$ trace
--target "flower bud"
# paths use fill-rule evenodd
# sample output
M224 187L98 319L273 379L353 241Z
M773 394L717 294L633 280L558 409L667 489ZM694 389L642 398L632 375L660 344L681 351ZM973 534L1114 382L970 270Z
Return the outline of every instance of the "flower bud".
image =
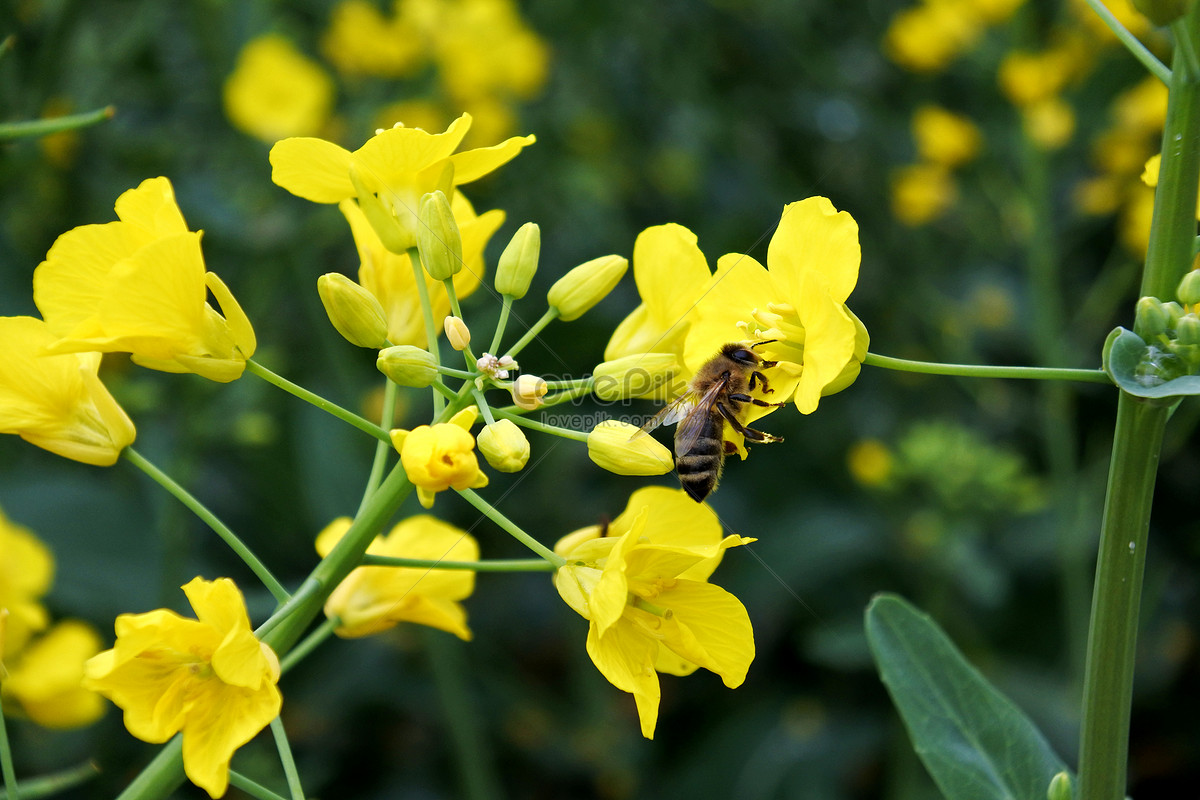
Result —
M433 383L438 374L436 358L430 353L420 348L409 345L400 345L386 348L380 351L376 367L391 380L401 386L420 388L428 387Z
M604 469L619 475L646 476L665 474L674 467L674 460L670 450L636 426L615 420L606 420L597 425L587 436L589 459Z
M1168 313L1163 304L1156 298L1147 296L1139 299L1135 308L1135 331L1146 340L1166 332L1169 325Z
M1072 800L1073 794L1072 782L1069 773L1065 771L1061 771L1054 775L1048 787L1047 794L1047 800Z
M675 355L668 353L639 353L604 362L596 367L593 374L593 391L601 401L614 402L637 397L655 396L669 386L679 369L679 362Z
M1166 330L1174 330L1177 326L1181 317L1185 314L1185 311L1178 302L1170 301L1172 302L1161 303L1163 311L1167 314Z
M571 321L578 318L608 295L623 276L628 266L628 260L614 254L593 259L570 270L552 286L547 295L548 305L558 310L560 320Z
M468 347L471 339L470 331L462 319L454 316L447 316L444 322L444 328L447 339L453 348L458 351L463 351Z
M1178 343L1184 345L1200 345L1200 317L1193 313L1184 314L1178 321L1175 330L1175 338Z
M317 282L319 295L329 318L335 328L346 340L357 346L375 349L387 347L387 321L383 308L376 297L360 285L339 273L328 273L320 277Z
M447 280L462 270L463 262L461 236L448 199L441 189L422 196L420 204L417 246L426 271L436 280Z
M530 443L519 427L510 420L502 419L484 427L476 438L477 447L491 467L501 472L517 472L524 468L530 456Z
M366 186L355 163L350 164L349 175L356 192L359 207L385 248L392 253L405 254L407 249L417 244L410 226L404 225L373 191Z
M1193 269L1184 276L1179 285L1177 291L1177 297L1180 303L1190 306L1200 303L1200 270Z
M495 283L496 289L502 294L518 299L522 298L527 292L538 265L540 250L540 227L535 223L527 222L518 229L500 256L497 268Z
M522 374L514 382L511 389L514 402L518 407L527 410L533 410L542 405L542 398L547 394L548 386L545 380L535 375Z

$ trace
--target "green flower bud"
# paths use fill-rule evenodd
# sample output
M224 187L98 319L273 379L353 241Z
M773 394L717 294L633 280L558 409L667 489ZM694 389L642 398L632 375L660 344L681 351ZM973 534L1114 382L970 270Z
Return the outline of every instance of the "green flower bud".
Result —
M601 468L620 475L645 476L665 474L675 467L671 451L652 437L633 425L615 420L607 420L597 425L587 437L588 457Z
M525 295L538 266L540 251L540 227L535 223L527 222L518 229L502 253L498 262L495 280L496 289L502 294L519 299Z
M600 364L595 369L593 375L593 391L601 401L614 402L631 398L664 395L679 370L679 362L675 355L668 353L643 353L630 355Z
M462 245L461 236L448 199L441 189L422 196L420 204L417 244L421 259L427 272L436 280L448 280L463 268Z
M1170 325L1169 315L1162 302L1153 297L1141 297L1136 305L1134 330L1144 339L1151 339L1156 336L1165 333Z
M1162 303L1162 307L1167 316L1167 321L1166 326L1167 330L1174 330L1177 326L1180 319L1186 312L1179 303L1172 301L1170 302Z
M404 225L384 202L364 183L357 167L352 162L349 169L349 175L356 192L359 207L385 248L393 253L404 254L410 248L417 245L410 225Z
M1184 276L1179 285L1177 291L1177 297L1180 303L1190 306L1200 303L1200 270L1193 269Z
M1061 771L1052 778L1047 791L1047 800L1072 800L1073 795L1072 782L1069 773L1065 771Z
M623 276L628 266L628 260L614 254L593 259L570 270L553 285L547 295L548 305L558 310L560 319L570 321L578 318L608 295Z
M398 385L419 388L429 387L438 376L437 359L430 353L420 348L409 345L400 345L386 348L380 351L376 367L386 376Z
M387 320L383 309L377 298L364 288L340 273L328 273L317 279L318 292L329 319L340 334L351 343L361 347L377 349L387 346Z
M458 351L463 351L468 347L471 339L470 331L462 319L454 316L447 316L444 322L444 328L447 339L453 348Z
M484 456L488 464L498 471L510 473L520 471L527 464L530 454L530 446L528 440L520 428L509 419L503 419L485 426L476 437L477 448Z
M1189 313L1180 317L1175 328L1176 337L1175 338L1178 343L1184 345L1200 345L1200 317L1193 313Z

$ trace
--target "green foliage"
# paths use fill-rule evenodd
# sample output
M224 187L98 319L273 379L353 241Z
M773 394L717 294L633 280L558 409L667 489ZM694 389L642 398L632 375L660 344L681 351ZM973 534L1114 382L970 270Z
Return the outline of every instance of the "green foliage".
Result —
M1052 778L1066 767L1031 721L972 666L931 618L898 596L882 594L873 600L866 611L866 634L882 678L907 727L915 749L947 800L1044 800Z

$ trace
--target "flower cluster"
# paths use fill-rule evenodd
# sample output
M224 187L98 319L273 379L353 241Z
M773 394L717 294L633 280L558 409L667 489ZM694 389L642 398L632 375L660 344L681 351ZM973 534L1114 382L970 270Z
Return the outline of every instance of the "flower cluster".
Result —
M891 175L893 216L906 225L921 226L942 215L953 203L957 196L957 186L952 171L974 159L980 150L983 134L969 118L931 104L918 108L912 118L912 131L919 161L898 169Z
M40 725L51 728L73 728L93 723L104 711L101 697L83 687L84 663L101 649L100 638L91 626L79 620L67 619L51 624L50 615L41 601L53 581L54 563L51 553L31 531L10 521L0 511L0 627L0 694L7 714L19 713Z

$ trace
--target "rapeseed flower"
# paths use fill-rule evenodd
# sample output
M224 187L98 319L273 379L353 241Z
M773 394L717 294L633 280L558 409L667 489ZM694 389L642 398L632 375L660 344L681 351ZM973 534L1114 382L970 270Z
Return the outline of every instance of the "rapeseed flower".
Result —
M513 137L493 147L456 152L471 123L470 114L462 114L444 133L432 134L420 129L399 126L379 131L360 148L351 152L331 142L315 138L287 138L275 144L270 153L273 182L298 196L319 203L338 203L358 197L362 188L361 202L378 203L396 225L396 231L380 237L394 253L416 245L417 214L421 197L439 188L453 200L456 188L487 175L514 157L526 146L535 142L535 136Z
M951 207L958 196L957 183L952 173L944 166L934 163L918 163L896 168L890 176L891 190L891 212L896 219L909 227L920 227L940 217Z
M0 580L0 608L8 611L3 629L4 635L0 640L0 661L5 661L21 650L33 635L47 626L50 617L40 600L48 592L53 580L54 562L51 552L29 529L11 521L0 511Z
M386 630L402 622L411 622L447 631L464 640L471 640L466 613L460 602L473 592L475 571L400 567L368 566L355 568L330 595L324 607L326 615L340 621L334 633L347 638L366 636ZM368 555L447 561L476 561L479 557L478 543L469 534L432 516L420 515L403 520L386 535L377 537L366 551ZM350 526L350 518L341 518L331 523L317 538L317 550L322 557L328 554Z
M386 17L375 5L367 0L341 0L333 9L329 27L321 41L322 53L338 71L351 76L368 75L395 78L410 75L425 62L428 46L412 16L399 13L391 18ZM403 9L402 4L396 3L398 13Z
M918 108L914 113L912 121L912 130L919 157L924 161L953 169L974 159L980 151L982 135L979 129L969 118L932 104L927 104Z
M320 65L301 54L288 39L278 34L268 34L255 38L246 44L239 55L234 70L226 80L223 89L223 98L226 115L236 128L266 143L271 143L289 136L309 136L319 133L328 121L334 97L334 82Z
M278 716L282 701L277 685L280 674L279 661L270 647L257 639L251 629L242 595L230 579L222 578L210 582L197 577L182 588L198 617L190 620L163 608L143 614L123 614L117 618L115 646L87 661L84 686L99 692L123 709L125 725L132 735L150 743L162 743L182 731L184 771L189 779L215 799L225 794L229 778L229 763L233 753Z
M79 620L66 620L56 624L44 635L34 640L13 658L8 665L8 676L0 685L4 699L14 702L25 716L42 727L61 729L81 727L96 721L104 712L104 703L99 695L83 686L85 662L102 650L100 637L91 626Z
M419 501L424 508L431 508L437 492L452 488L459 490L487 486L488 478L479 468L475 451L475 439L469 432L478 412L476 407L472 406L455 414L450 422L419 426L413 430L394 429L390 433L393 444L400 454L401 462L410 481L416 488Z
M111 466L136 436L133 424L99 379L100 353L70 353L59 355L42 355L59 341L43 321L30 317L0 317L0 386L0 433L15 434L35 445L61 456L97 466Z
M733 595L707 582L726 549L755 541L741 536L721 537L721 525L709 507L695 503L680 490L650 487L634 492L624 512L607 527L593 526L571 533L556 544L555 552L568 560L553 577L561 598L589 622L587 652L598 669L615 687L634 695L644 737L653 738L660 704L659 672L686 676L701 666L719 675L729 689L741 685L754 655L753 630L744 606Z
M116 202L117 222L79 227L60 235L34 274L34 299L48 327L59 339L46 353L131 352L134 363L166 372L191 372L222 383L239 378L257 343L249 320L224 283L215 274L206 271L200 246L201 232L190 232L178 207L170 181L163 177L145 180L137 188L124 192ZM225 316L218 314L206 301L208 291L213 294Z

